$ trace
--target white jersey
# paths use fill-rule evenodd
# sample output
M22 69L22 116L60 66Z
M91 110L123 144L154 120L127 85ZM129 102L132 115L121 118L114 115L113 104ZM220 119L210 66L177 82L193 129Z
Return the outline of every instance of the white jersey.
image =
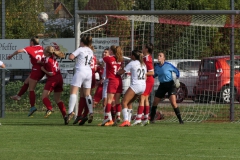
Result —
M77 69L84 68L82 67L87 68L91 69L91 63L93 59L93 51L88 47L80 47L72 53L76 58L76 63L75 68Z
M128 66L125 66L124 70L127 72L131 72L131 85L136 85L134 84L142 85L146 85L146 75L145 75L147 72L146 66L145 64L141 66L140 62L137 60L133 60L126 65Z

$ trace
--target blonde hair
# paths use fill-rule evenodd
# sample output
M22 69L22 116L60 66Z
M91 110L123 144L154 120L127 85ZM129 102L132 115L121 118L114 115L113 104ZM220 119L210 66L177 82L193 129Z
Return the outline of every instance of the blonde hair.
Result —
M64 58L65 56L65 54L64 53L60 51L56 51L54 47L50 46L48 46L44 48L44 51L50 54L50 55L54 55L59 58Z
M123 60L123 52L120 46L118 46L112 45L110 48L115 56L116 56L116 61L118 62L122 62Z

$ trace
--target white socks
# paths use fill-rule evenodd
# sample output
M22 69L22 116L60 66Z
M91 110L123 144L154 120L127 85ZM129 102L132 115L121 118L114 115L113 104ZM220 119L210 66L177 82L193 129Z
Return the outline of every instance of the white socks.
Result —
M123 108L122 111L124 121L128 121L128 109L127 108Z
M71 94L70 97L69 102L69 106L68 113L69 115L72 111L73 113L74 108L76 104L77 96L76 94Z
M132 110L133 109L128 109L128 121L131 122Z
M89 111L89 113L93 113L93 107L92 100L92 96L91 95L87 95L89 96L85 97L86 101Z

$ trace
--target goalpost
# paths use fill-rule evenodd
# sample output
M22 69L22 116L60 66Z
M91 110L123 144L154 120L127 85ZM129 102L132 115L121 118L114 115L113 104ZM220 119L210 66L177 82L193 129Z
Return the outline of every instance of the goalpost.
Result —
M214 56L213 51L217 51L214 45L219 44L223 39L227 37L229 38L229 32L238 26L231 21L231 15L238 15L240 12L237 10L181 10L151 11L130 11L108 10L76 10L75 13L76 30L75 34L76 46L79 46L80 36L82 33L90 35L94 38L104 38L119 37L119 44L123 49L125 55L128 56L133 48L142 49L142 45L150 42L151 36L151 23L154 23L154 53L164 52L169 59L199 59L210 56ZM191 122L196 122L216 120L224 121L233 120L239 120L238 117L233 118L237 113L234 109L234 88L231 88L231 92L230 96L231 102L227 104L223 104L210 101L206 103L194 102L188 98L178 105L180 108L184 121ZM164 102L159 104L158 108L165 116L165 121L177 121L176 117L173 112L169 102ZM230 49L226 52L231 55L231 61L233 61L234 50L234 46L233 44L226 49ZM231 76L231 81L234 82L234 76ZM108 20L104 23L103 23L104 19ZM216 38L219 42L219 43L215 42ZM234 70L233 65L230 69ZM90 24L89 20L93 20ZM203 95L207 97L211 95ZM217 56L220 53L216 53ZM99 24L104 24L100 26Z

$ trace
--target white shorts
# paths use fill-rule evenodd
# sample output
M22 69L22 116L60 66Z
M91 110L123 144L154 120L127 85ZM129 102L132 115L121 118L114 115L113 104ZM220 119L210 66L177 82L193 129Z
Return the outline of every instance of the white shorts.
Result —
M144 93L144 92L146 88L146 83L145 85L133 84L135 85L131 84L130 87L135 93L135 94L140 95L143 93Z
M92 72L91 68L90 70L85 68L84 69L78 70L77 69L73 77L71 84L73 86L82 87L83 85L83 88L91 88L92 80Z
M107 98L107 91L108 83L108 79L105 79L103 83L102 97L102 99Z

